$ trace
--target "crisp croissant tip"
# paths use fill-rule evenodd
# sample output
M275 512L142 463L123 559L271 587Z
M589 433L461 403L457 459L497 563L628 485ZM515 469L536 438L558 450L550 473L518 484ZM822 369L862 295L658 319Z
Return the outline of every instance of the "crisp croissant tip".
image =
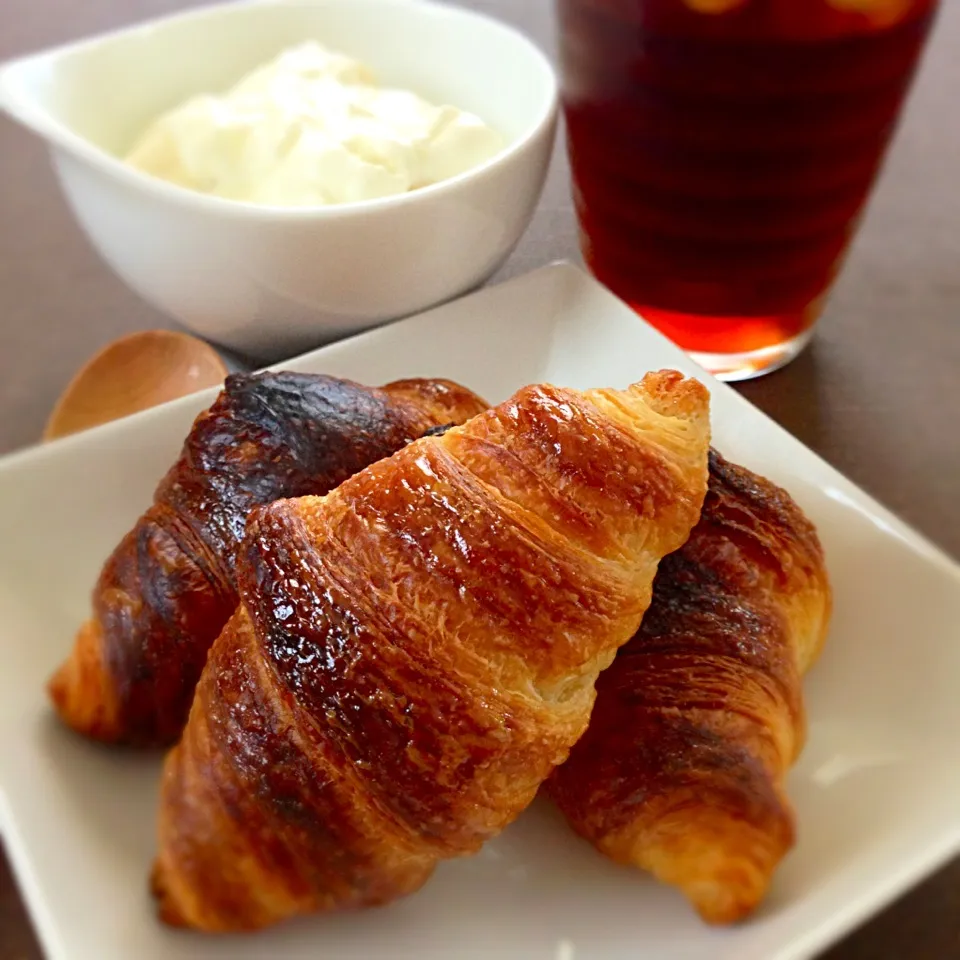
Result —
M68 692L70 684L68 668L68 662L58 668L48 681L46 685L47 694L58 714L65 719L64 715L67 708L68 698Z
M170 893L165 880L165 872L159 860L154 862L150 873L149 882L150 892L155 899L157 912L160 920L167 926L182 928L189 925Z
M78 632L76 644L70 656L48 680L46 688L48 696L62 722L75 731L92 739L113 743L120 739L119 711L115 692L103 666L100 630L93 621L87 621Z
M692 418L706 415L709 408L710 395L706 386L694 377L689 377L674 369L663 369L647 373L633 388L642 391L648 402L661 413L674 416L679 415Z
M704 922L713 925L729 925L748 918L765 899L778 866L795 842L792 811L778 793L766 801L767 815L752 823L745 820L742 802L731 809L715 802L679 810L679 817L661 819L655 841L651 846L649 833L638 833L628 861L648 869L662 882L679 888ZM763 785L761 781L744 798L744 802L761 800Z
M711 837L707 831L699 835L705 849L712 850L713 856L698 856L691 850L678 850L678 863L671 866L687 864L690 870L663 879L674 880L705 922L712 925L729 925L747 919L765 899L778 864L793 844L792 821L785 819L772 830L749 836L754 831L732 833L726 838L734 845L725 844L722 836Z
M705 923L715 926L732 925L747 919L755 912L765 896L767 883L741 878L739 882L711 881L685 889L685 893L701 918Z
M78 684L77 669L73 660L66 660L47 681L46 689L48 696L58 716L63 723L80 734L98 739L112 739L99 721L101 716L96 709L80 709L87 702L93 703L93 698L78 697Z

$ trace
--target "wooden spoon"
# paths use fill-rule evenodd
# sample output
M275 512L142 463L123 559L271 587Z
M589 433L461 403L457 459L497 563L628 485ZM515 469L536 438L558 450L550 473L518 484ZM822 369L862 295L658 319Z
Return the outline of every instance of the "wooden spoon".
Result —
M221 383L227 375L227 369L217 352L204 341L182 333L163 330L151 330L131 334L110 343L91 358L74 377L57 401L43 432L43 440L50 440L93 427L153 406Z

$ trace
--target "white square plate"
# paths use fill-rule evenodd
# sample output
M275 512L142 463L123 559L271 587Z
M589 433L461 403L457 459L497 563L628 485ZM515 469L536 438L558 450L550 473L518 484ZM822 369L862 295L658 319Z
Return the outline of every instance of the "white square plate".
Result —
M576 387L625 386L648 370L670 365L702 378L712 390L715 444L728 456L786 485L820 528L835 588L837 609L827 649L808 681L810 742L789 784L799 815L800 841L779 872L770 900L753 920L732 930L703 927L679 896L631 870L613 866L572 835L549 804L540 801L475 858L444 864L422 892L388 908L294 923L253 937L214 939L166 930L156 922L145 879L153 852L157 759L89 745L58 727L44 698L44 681L69 649L102 561L149 501L156 481L175 458L193 417L216 393L207 392L0 462L0 813L4 839L50 960L290 960L322 957L367 960L486 958L508 960L794 960L811 956L960 849L960 569L725 385L717 383L579 269L560 264L280 365L287 368L346 376L375 385L401 376L444 376L459 380L497 403L525 383L546 380Z

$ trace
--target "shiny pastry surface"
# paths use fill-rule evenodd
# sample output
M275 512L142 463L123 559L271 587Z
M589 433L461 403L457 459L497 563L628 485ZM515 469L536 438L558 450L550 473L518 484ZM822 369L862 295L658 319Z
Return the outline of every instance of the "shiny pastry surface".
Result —
M164 921L209 931L254 930L299 914L384 903L420 888L440 859L472 853L521 813L587 727L598 673L638 628L660 558L681 546L697 521L707 485L708 393L698 382L665 370L626 390L575 391L544 385L524 388L506 402L441 435L420 439L350 478L326 496L284 500L253 510L238 565L241 605L211 649L182 740L168 757L163 778L154 889Z
M805 727L801 679L823 645L831 607L831 594L821 546L812 525L786 491L711 451L709 487L700 521L683 547L663 560L654 585L653 600L638 632L599 679L597 701L587 732L551 780L548 789L573 828L614 860L634 865L681 889L706 921L723 924L743 918L760 904L779 862L794 843L795 817L784 787L785 776L802 748Z
M75 730L96 739L144 746L174 743L182 729L207 652L238 603L233 567L249 509L282 497L325 493L357 471L395 451L434 426L462 422L487 407L472 391L449 381L414 379L395 382L379 390L331 377L287 372L229 376L214 405L196 419L178 460L157 487L153 503L107 560L92 595L93 615L80 629L72 653L50 682L49 692L60 717Z

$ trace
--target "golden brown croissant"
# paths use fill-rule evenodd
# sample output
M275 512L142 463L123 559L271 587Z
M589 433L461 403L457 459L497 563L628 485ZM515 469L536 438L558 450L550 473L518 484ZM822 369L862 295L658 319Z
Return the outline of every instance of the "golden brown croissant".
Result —
M635 631L648 602L657 562L685 540L698 517L707 482L708 396L701 384L669 371L650 375L627 391L527 387L499 406L442 435L421 439L349 480L325 497L282 501L253 511L238 564L241 606L211 650L181 742L167 758L162 784L158 858L152 878L164 921L212 931L255 929L297 914L382 903L419 889L440 859L472 853L520 813L587 726L597 674Z
M443 380L404 380L376 389L325 376L279 372L228 377L216 402L195 421L178 460L158 486L152 505L107 560L93 594L93 616L81 627L72 654L50 682L50 693L61 718L75 730L97 739L143 745L172 743L182 729L207 652L238 604L233 565L248 511L254 506L283 497L325 493L366 465L389 455L430 428L464 421L487 406L465 387Z
M816 531L786 492L711 451L709 487L701 519L685 545L662 562L655 582L653 600L636 637L623 647L597 684L597 700L588 731L547 786L572 827L614 860L649 870L662 881L680 887L707 922L724 923L740 919L759 905L777 866L794 841L794 815L784 791L784 777L802 747L805 732L800 678L819 653L827 627L832 598Z

